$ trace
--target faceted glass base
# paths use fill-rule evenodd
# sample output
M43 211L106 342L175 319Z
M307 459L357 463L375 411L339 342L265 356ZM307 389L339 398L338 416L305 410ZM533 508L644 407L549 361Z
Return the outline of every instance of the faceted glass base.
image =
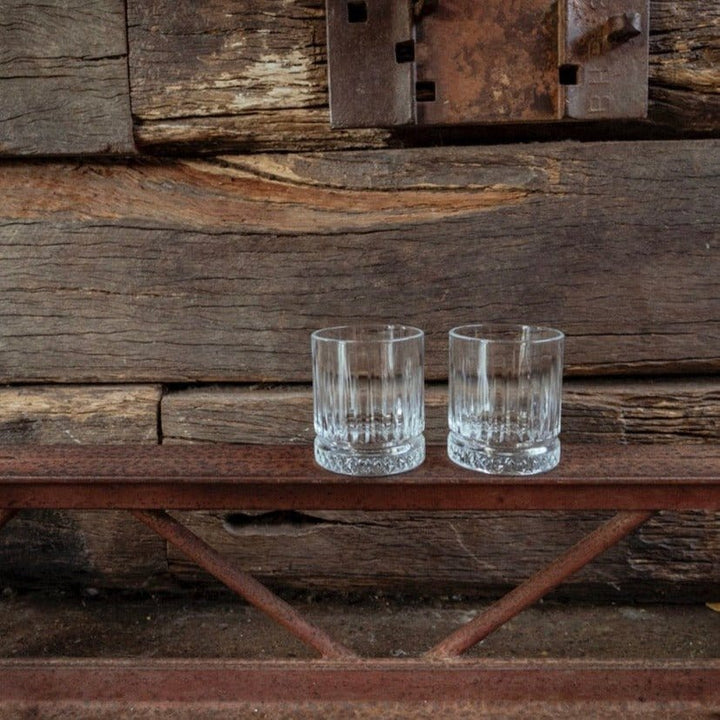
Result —
M425 459L425 441L423 435L419 435L407 443L397 446L382 448L376 451L358 450L346 447L329 446L323 443L320 438L316 437L314 446L316 462L326 469L336 473L357 476L379 476L397 474L411 470L420 465Z
M475 445L451 432L448 436L447 450L449 458L458 465L473 470L489 474L508 475L531 475L549 471L559 463L561 451L560 440L556 438L535 447L519 449L510 452L497 450L486 446Z

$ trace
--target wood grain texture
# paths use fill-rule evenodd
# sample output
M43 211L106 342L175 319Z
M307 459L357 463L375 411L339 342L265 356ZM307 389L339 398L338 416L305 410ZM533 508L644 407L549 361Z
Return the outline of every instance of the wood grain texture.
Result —
M706 442L720 438L720 381L715 379L662 381L576 380L565 383L563 398L563 439L569 442ZM165 394L162 401L162 426L163 442L225 442L271 444L295 443L311 444L314 436L312 424L312 389L308 386L265 387L261 386L238 387L223 386L188 389ZM427 388L425 399L426 423L425 437L428 444L442 445L447 441L447 387L434 385Z
M0 177L0 288L2 295L0 379L27 382L309 381L309 331L337 322L402 320L427 330L427 377L442 380L446 374L446 332L453 325L476 320L519 320L556 325L568 333L566 363L569 374L716 372L720 367L720 282L718 272L717 179L720 141L556 144L297 155L264 155L166 163L6 165Z
M158 416L161 390L159 386L128 385L120 386L29 386L0 388L0 444L80 444L158 442L157 434Z
M215 0L172 2L165 0L130 0L128 4L131 88L138 143L159 149L163 146L268 150L337 149L381 146L411 141L412 136L378 130L341 132L329 130L326 69L325 16L323 0L258 0L231 6ZM678 132L720 131L720 72L717 60L720 49L720 14L714 0L667 1L651 0L650 87L650 114L645 133L660 127ZM532 126L518 126L513 129L517 139L537 137L538 130ZM486 139L488 128L475 135ZM624 132L622 123L614 132Z
M522 581L597 526L604 516L594 513L550 514L536 513L328 513L238 513L202 512L178 515L189 527L247 571L278 586L339 591L379 591L438 595L467 594L490 595ZM663 513L572 578L559 594L601 598L613 597L697 601L709 600L720 587L718 516L708 513ZM168 548L170 569L181 582L209 583L210 579L173 547Z
M605 439L626 443L702 442L715 443L720 436L720 383L716 378L649 382L639 381L631 382L592 381L578 382L567 385L563 400L563 438L570 442L594 442Z
M385 145L390 134L382 130L331 132L329 122L325 50L325 16L323 0L257 0L229 5L222 2L179 2L157 0L128 3L128 29L131 88L137 140L140 145L200 146L204 148L265 149L299 149L371 147Z
M649 69L651 117L655 122L678 128L689 128L717 133L720 127L720 7L716 2L671 0L651 0L651 27Z
M6 0L0 6L0 155L42 155L127 154L134 151L128 75L125 7L122 0L105 0L89 3L72 0L49 0L40 4L22 0Z
M92 586L140 588L153 577L159 587L167 576L165 543L125 513L117 512L75 512L43 510L22 512L0 532L0 576L5 587L25 587ZM159 386L32 386L0 388L0 443L5 446L20 444L58 444L157 443L158 411L161 392Z

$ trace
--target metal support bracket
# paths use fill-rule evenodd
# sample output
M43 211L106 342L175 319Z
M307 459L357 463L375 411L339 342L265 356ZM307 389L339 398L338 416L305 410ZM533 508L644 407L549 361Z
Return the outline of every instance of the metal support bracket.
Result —
M639 118L647 114L649 0L473 0L327 0L329 88L332 126L337 128L412 125L443 125Z
M473 473L452 464L441 446L428 446L425 464L404 476L364 478L336 475L317 468L307 447L231 445L189 446L6 446L0 454L0 529L22 509L124 509L320 654L323 659L301 660L134 658L0 658L0 715L109 717L129 715L141 704L149 714L162 715L172 706L182 714L295 716L314 703L331 715L373 715L384 707L400 708L396 713L415 716L420 708L434 717L458 708L467 716L497 714L578 717L591 713L595 717L627 717L628 708L656 717L671 703L677 717L720 717L720 663L719 659L664 661L648 658L633 660L516 659L460 658L465 651L633 531L658 510L720 510L720 455L715 445L609 445L565 443L562 464L546 475L504 478ZM160 508L205 509L465 510L617 510L616 514L521 584L433 646L423 658L361 658Z

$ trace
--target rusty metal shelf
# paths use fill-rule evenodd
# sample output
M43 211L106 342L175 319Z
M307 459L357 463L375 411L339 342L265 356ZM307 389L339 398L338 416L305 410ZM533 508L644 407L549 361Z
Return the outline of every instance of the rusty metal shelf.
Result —
M720 448L713 445L565 445L560 466L548 474L529 477L488 477L457 468L446 458L444 448L430 448L425 464L408 474L378 478L357 478L334 475L316 467L308 447L210 446L5 447L0 453L0 528L21 508L125 509L317 652L323 660L307 661L35 660L0 660L0 710L3 703L153 703L274 702L289 705L303 701L420 703L450 699L482 703L616 703L660 704L673 701L684 718L720 712L720 660L657 662L523 660L510 662L462 659L463 653L645 522L658 510L720 510ZM428 650L423 657L400 661L363 659L301 616L294 608L205 543L168 513L168 509L240 508L252 509L465 510L615 510L616 514L544 568Z
M720 510L720 447L713 445L576 445L564 445L561 465L547 474L525 477L487 476L460 468L448 460L443 447L429 447L425 464L410 473L378 478L359 478L332 474L315 465L310 448L302 446L215 445L207 446L56 446L8 447L0 450L0 508L153 509L214 509L242 507L248 509L421 510L680 510L697 509Z

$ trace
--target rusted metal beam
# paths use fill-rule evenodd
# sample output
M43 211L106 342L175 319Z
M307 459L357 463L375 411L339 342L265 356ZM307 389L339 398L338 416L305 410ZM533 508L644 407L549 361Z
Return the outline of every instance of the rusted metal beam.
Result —
M200 703L218 701L292 702L313 701L383 701L403 703L435 701L581 702L636 701L649 704L655 702L700 703L708 710L720 710L720 660L684 661L514 660L477 660L442 663L417 660L319 661L248 661L205 659L180 660L136 659L54 660L45 658L29 660L0 660L0 701L49 703L67 701Z
M201 539L164 511L159 510L147 511L132 511L135 517L178 548L191 559L227 586L288 630L306 644L315 649L325 658L351 658L357 656L352 651L333 639L319 628L311 624L293 608L250 575L237 569L226 559Z
M619 513L577 543L557 559L494 603L489 608L436 645L426 656L430 659L444 659L456 657L480 641L517 614L531 605L606 550L614 545L649 519L655 513L644 511Z
M409 473L383 478L359 478L332 474L315 465L310 447L215 445L210 446L14 447L4 448L0 455L0 508L40 508L211 509L243 507L247 509L462 510L657 510L720 509L720 447L709 445L563 445L563 457L558 468L546 474L528 477L487 476L457 467L447 459L445 448L429 447L424 465Z

